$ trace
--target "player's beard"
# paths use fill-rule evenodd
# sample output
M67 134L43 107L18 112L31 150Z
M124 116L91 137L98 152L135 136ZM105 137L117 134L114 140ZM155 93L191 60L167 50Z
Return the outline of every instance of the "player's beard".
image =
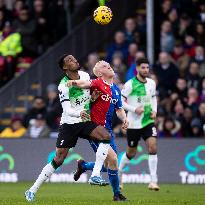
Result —
M139 72L139 75L142 79L146 79L148 76L148 74L143 75L143 74Z

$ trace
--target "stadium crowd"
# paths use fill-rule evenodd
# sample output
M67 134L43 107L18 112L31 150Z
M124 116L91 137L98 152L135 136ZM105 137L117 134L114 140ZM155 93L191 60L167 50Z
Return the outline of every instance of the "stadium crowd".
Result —
M157 86L158 108L158 115L156 123L158 130L158 137L169 137L177 138L184 137L205 137L205 41L205 1L182 1L163 0L160 7L160 16L159 20L160 30L157 62L150 67L150 77L155 80ZM90 53L84 67L85 71L89 73L93 77L92 69L97 61L102 58L111 63L116 73L115 82L122 88L125 82L136 75L137 60L145 55L146 42L144 36L146 36L146 18L145 13L141 12L134 17L126 18L123 28L115 33L113 42L107 45L107 49L104 56L100 56L98 52ZM47 136L50 131L57 129L61 113L61 106L58 99L57 85L52 84L47 87L46 101L43 97L36 97L31 108L25 116L23 120L15 117L12 121L12 127L18 127L22 134L34 138ZM120 123L115 116L113 122L113 129L116 135L120 137L125 135L125 131L121 129ZM43 131L48 134L43 135ZM14 22L13 25L19 25ZM3 132L0 134L3 138ZM39 0L33 2L41 2Z
M67 27L66 14L63 3L63 0L33 0L35 1L27 0L0 0L0 87L2 86L16 75L17 75L23 72L29 67L33 60L42 54L52 45L56 42L60 40L67 32Z

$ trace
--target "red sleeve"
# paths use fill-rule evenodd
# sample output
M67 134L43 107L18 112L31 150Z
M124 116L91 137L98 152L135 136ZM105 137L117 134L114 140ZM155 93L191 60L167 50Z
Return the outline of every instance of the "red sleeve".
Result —
M98 78L96 79L90 80L91 84L90 86L91 90L92 91L99 88L100 86L100 82Z

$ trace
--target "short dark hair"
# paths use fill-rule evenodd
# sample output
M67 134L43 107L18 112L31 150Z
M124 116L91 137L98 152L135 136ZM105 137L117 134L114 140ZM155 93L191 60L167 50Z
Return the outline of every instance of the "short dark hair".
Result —
M58 62L58 66L63 70L64 64L64 60L66 56L67 58L68 54L64 54L59 58Z
M138 66L139 66L144 63L147 64L149 64L149 62L147 58L139 58L136 62Z

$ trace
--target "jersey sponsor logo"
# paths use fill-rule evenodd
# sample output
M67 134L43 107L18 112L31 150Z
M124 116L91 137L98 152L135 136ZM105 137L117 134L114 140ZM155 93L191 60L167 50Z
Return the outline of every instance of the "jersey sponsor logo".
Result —
M137 99L138 104L139 103L146 104L150 104L151 100L149 96L138 96Z
M114 99L110 96L107 94L105 95L101 95L102 100L108 102L108 101L112 103L112 104L116 104L118 101L118 99Z
M89 98L91 97L84 97L80 99L75 99L74 104L75 102L76 107L78 105L82 105L81 104L86 102L91 99Z

